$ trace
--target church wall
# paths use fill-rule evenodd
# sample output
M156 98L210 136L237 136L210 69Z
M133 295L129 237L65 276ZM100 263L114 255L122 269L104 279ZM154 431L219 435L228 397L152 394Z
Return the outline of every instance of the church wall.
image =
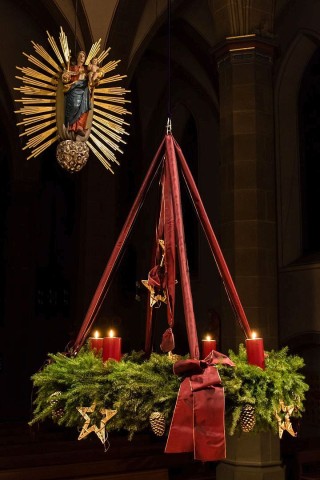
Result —
M278 37L280 55L277 62L275 88L275 123L277 175L278 230L279 292L279 336L281 345L288 345L292 351L302 355L306 364L305 371L310 387L300 434L304 437L316 437L319 433L320 422L319 413L320 355L319 351L320 329L320 273L319 252L314 254L312 259L303 253L303 234L304 224L302 202L300 161L302 154L299 133L299 116L298 103L300 87L304 73L313 54L317 48L320 36L320 30L316 19L320 13L319 3L309 2L289 2L278 19L276 33ZM317 216L313 221L318 222Z

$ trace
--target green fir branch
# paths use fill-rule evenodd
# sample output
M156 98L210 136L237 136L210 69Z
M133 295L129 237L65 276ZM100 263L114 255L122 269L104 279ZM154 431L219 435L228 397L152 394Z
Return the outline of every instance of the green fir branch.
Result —
M42 370L33 375L32 380L36 389L34 416L30 424L51 418L56 409L62 409L63 413L57 421L60 425L71 427L82 426L83 420L76 407L90 406L96 402L96 409L92 417L93 421L101 408L116 409L117 413L108 423L107 430L127 430L130 439L136 433L149 428L149 417L152 412L159 411L164 415L167 428L169 428L181 380L173 374L173 361L168 355L153 354L147 361L142 352L133 352L129 355L125 355L120 362L109 360L105 362L87 348L83 348L76 356L71 358L61 354L50 354L48 362ZM254 407L256 420L254 431L277 430L278 425L274 415L279 408L279 402L296 406L292 416L300 417L308 387L300 371L304 365L303 358L288 354L288 348L267 353L265 370L247 363L246 349L240 344L238 355L230 350L229 355L236 367L225 366L221 364L217 366L223 383L226 399L226 424L230 435L241 430L239 422L241 411L244 405L249 404ZM52 403L52 395L56 392L62 393L55 397L57 403Z

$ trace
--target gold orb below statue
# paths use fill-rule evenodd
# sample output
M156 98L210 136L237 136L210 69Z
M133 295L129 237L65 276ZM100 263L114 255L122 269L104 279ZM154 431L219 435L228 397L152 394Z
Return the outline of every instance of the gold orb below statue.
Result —
M68 171L72 173L80 171L86 164L89 157L89 149L88 145L84 142L69 140L64 140L59 143L57 147L56 153L56 157L58 162L61 167Z

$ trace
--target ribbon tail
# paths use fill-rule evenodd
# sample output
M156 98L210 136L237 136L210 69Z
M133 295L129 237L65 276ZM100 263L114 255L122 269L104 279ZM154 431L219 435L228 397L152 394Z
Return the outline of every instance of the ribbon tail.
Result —
M191 452L194 450L193 441L193 395L190 386L190 382L188 378L181 383L172 420L165 450L165 453L174 453Z
M224 391L223 387L215 387L214 395L208 390L202 390L194 393L194 459L204 461L216 461L226 458L225 434L224 417ZM202 407L205 402L205 408Z
M225 429L224 419L225 417L225 404L224 391L219 373L216 367L209 366L201 373L201 366L199 361L194 360L180 361L179 370L188 367L193 371L198 372L186 378L182 383L179 392L174 413L172 420L165 452L170 453L194 452L194 459L202 461L217 461L226 458Z
M221 379L217 369L213 367L208 367L202 376L197 375L191 377L191 387L193 391L194 400L194 458L203 461L215 461L223 459L226 455L224 418L225 414L225 407L224 390L221 384ZM199 385L211 385L211 389L210 387L199 389Z

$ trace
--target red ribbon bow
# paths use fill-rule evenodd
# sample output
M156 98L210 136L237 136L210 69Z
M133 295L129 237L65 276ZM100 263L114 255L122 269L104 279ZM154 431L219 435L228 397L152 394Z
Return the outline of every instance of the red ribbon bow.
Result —
M182 382L179 391L165 450L166 453L194 452L194 459L204 461L217 461L226 457L224 418L225 411L224 391L219 373L215 364L220 363L227 365L234 366L233 362L226 356L213 350L205 360L189 360L179 361L174 364L174 374L187 376Z

